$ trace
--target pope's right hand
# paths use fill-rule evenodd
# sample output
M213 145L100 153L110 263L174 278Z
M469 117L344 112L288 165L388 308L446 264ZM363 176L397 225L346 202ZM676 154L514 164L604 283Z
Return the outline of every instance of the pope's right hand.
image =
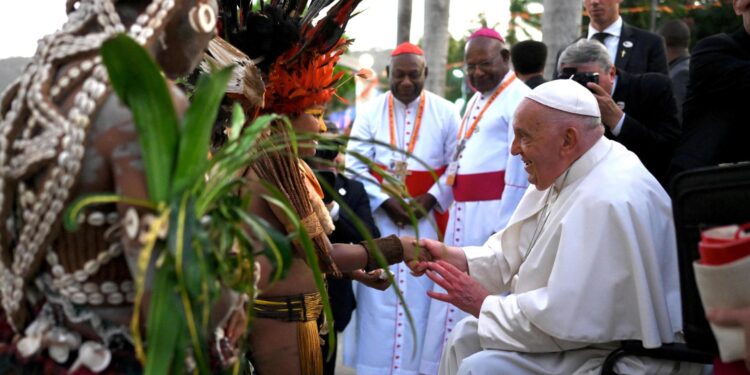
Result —
M420 258L413 261L406 261L414 276L422 276L428 268L427 264L430 261L435 261L443 259L447 256L447 248L445 244L435 240L422 238L417 243L417 240L412 240L410 245L415 249L411 251L417 252L421 251L425 253ZM405 249L405 256L407 252Z

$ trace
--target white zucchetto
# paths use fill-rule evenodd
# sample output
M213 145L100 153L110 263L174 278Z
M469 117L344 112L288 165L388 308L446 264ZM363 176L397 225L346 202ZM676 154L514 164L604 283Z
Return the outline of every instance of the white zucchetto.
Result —
M581 115L595 117L601 117L599 107L596 99L591 92L580 84L570 79L559 79L547 82L536 87L532 92L527 95L527 98L541 104L564 112Z

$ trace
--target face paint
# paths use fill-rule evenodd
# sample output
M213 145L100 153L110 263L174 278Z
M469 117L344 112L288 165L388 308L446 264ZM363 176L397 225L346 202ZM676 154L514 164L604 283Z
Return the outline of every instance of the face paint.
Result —
M319 125L319 132L324 133L328 130L324 122L324 108L313 107L305 110L304 113L305 113L312 116L318 121Z

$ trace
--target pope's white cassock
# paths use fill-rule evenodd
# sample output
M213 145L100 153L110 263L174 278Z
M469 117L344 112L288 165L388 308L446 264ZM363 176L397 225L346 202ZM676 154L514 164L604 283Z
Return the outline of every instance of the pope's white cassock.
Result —
M510 145L513 139L512 121L516 107L531 90L510 71L496 88L487 93L475 93L469 102L464 121L463 131L465 135L474 121L479 118L476 129L467 141L465 149L458 155L458 174L450 196L454 202L450 209L448 225L444 241L449 246L471 246L483 244L489 236L504 228L528 186L528 179L520 157L510 155ZM431 303L420 371L425 374L436 374L445 341L457 322L469 315L441 301L436 300ZM512 80L494 101L488 103L493 93ZM435 285L435 290L442 293L443 289ZM483 109L489 104L482 116Z
M367 157L386 169L392 169L395 161L407 161L409 174L405 179L412 197L427 192L436 197L438 210L445 211L450 203L450 189L444 185L444 174L437 183L429 169L442 173L448 164L456 146L459 117L454 105L441 97L424 90L425 102L420 128L413 152L414 156L419 159L407 158L385 146L375 144L370 140L391 144L388 103L390 91L375 99L357 114L352 130L347 152L346 165L349 175L363 183L369 196L374 218L382 236L393 234L400 236L415 236L415 229L410 225L400 228L391 221L384 209L380 207L388 198L366 164L351 155L355 153ZM406 265L402 264L390 266L395 281L406 299L416 327L417 337L412 336L404 308L399 302L392 287L385 291L375 290L360 284L356 285L357 309L356 331L357 337L356 348L351 348L351 343L347 342L348 349L355 350L355 362L358 375L379 374L417 374L430 300L425 293L432 289L433 284L429 279L412 277ZM394 112L395 148L406 150L415 130L420 98L416 98L412 103L404 104L394 99ZM420 238L438 239L435 217L432 212L418 222L418 234ZM416 355L411 355L416 346Z
M618 346L618 340L641 340L647 349L674 342L682 324L675 236L670 198L635 155L619 144L602 137L546 190L528 189L505 230L489 238L483 246L465 248L470 275L493 294L484 301L478 318L468 317L459 323L446 344L440 368L440 374L598 374L606 355ZM699 373L702 368L686 364L632 357L626 357L619 362L616 371L621 374Z

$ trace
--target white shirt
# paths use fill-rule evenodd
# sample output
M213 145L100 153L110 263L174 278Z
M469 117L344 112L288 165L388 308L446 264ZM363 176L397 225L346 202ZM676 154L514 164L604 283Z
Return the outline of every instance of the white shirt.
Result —
M617 20L609 26L603 30L599 31L594 28L591 23L589 24L588 31L587 39L591 39L593 35L599 32L610 34L604 41L604 45L605 45L609 53L612 62L614 63L616 60L616 56L619 43L620 39L623 22L622 18L618 16Z
M619 136L620 133L624 122L625 115L624 111L623 114L616 125L611 131L614 136ZM616 89L617 84L618 80L619 77L615 76L612 87L612 91L610 93L611 97L613 95Z

